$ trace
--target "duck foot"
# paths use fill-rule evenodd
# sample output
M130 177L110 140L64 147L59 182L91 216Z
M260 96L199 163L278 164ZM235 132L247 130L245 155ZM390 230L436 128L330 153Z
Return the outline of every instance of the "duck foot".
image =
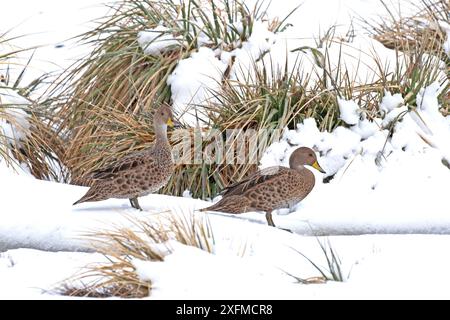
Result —
M136 197L134 198L130 198L129 200L131 204L132 207L138 210L143 211L143 210L140 205L138 201L138 198Z
M272 213L271 212L267 212L266 215L266 219L269 226L277 228L281 230L286 231L292 233L294 233L289 229L282 228L276 227L276 226L273 221Z

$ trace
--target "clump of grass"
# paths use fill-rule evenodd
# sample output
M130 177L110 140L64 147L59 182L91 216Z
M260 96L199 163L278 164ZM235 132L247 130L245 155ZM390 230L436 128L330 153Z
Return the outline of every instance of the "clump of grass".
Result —
M306 279L287 273L287 274L295 279L300 283L305 284L318 283L322 283L328 281L343 282L349 279L343 273L341 260L328 239L325 241L321 241L318 237L317 239L318 243L325 259L327 264L326 266L322 266L315 262L309 258L305 254L294 248L290 248L307 260L320 274L320 276Z
M9 81L8 72L9 65L17 52L17 50L12 49L5 52L0 52L0 89L6 88ZM11 145L9 141L11 137L6 137L1 127L0 128L0 160L6 161L6 164L10 165L16 162L16 159L11 154L10 150L13 146ZM16 119L8 110L11 106L3 102L3 98L0 93L0 123L6 123L16 128L20 128L20 126ZM7 33L3 34L0 34L0 46L6 47L10 39L7 38Z
M195 197L210 198L214 196L225 186L242 178L256 170L259 160L263 153L271 143L278 140L284 127L294 126L296 122L300 121L303 114L299 109L303 105L298 101L302 88L298 74L293 75L281 74L274 76L267 76L265 67L261 70L256 70L256 83L247 83L230 80L226 80L221 91L215 93L218 102L203 107L210 121L211 127L203 133L204 137L201 148L203 156L206 148L211 147L217 139L225 142L229 145L220 150L220 154L212 155L217 159L222 159L223 161L210 163L204 159L199 163L186 164L178 166L171 182L165 187L164 191L173 194L180 194L188 188ZM243 158L239 158L240 150L245 150ZM232 161L227 161L228 156Z
M440 23L445 22L450 23L450 18L448 14L450 10L450 3L446 0L424 0L417 4L418 12L416 15L409 17L401 17L398 19L392 9L383 3L391 19L386 19L379 23L371 23L370 25L375 38L389 48L395 49L399 49L404 52L414 52L424 50L446 61L448 66L450 62L443 48L443 44L446 39L446 33Z
M87 267L87 271L65 283L57 291L64 295L106 298L107 297L142 298L150 295L152 283L150 279L143 279L139 276L136 265L140 262L149 262L164 261L165 256L173 252L171 242L175 241L184 245L193 246L211 253L214 253L214 239L210 224L204 215L186 213L176 214L172 212L163 213L155 220L131 219L132 226L128 228L116 228L112 231L98 232L89 235L99 252L105 255L108 262L95 264Z
M28 168L33 175L38 178L60 180L61 169L57 168L58 158L51 150L61 146L58 137L45 122L54 115L47 117L47 113L44 107L31 98L37 88L47 79L45 75L25 86L21 84L24 76L33 58L33 53L26 64L17 59L17 55L32 49L19 49L8 45L15 38L9 38L7 33L0 35L0 46L10 49L0 53L0 120L7 128L0 128L0 156L8 165L15 164L12 168L17 168L21 165ZM21 69L13 80L10 72L12 68Z
M198 41L201 36L203 45L213 48L225 48L229 50L240 45L251 33L254 20L263 18L264 13L262 3L251 9L242 2L233 0L201 1L190 0L179 3L175 1L132 0L120 2L113 9L113 13L94 30L81 36L82 42L92 43L96 46L88 57L73 68L55 85L60 93L56 118L59 119L58 132L65 140L65 152L60 158L71 173L73 183L84 183L84 176L90 171L100 167L126 153L142 149L143 143L151 140L153 128L147 125L140 125L142 119L148 116L155 107L170 102L171 95L167 80L179 61L189 56L191 52L198 48ZM179 40L180 45L172 47L159 55L146 55L138 42L138 32L162 25ZM272 28L277 28L280 24L275 22ZM242 24L242 28L238 28L237 23ZM112 132L119 128L124 130Z
M387 74L383 79L383 85L392 88L394 92L401 93L409 105L415 106L417 95L420 89L436 81L446 86L439 97L439 101L442 107L441 112L445 115L450 114L450 77L450 60L443 47L447 35L441 23L450 23L450 17L448 13L450 9L450 2L443 0L424 0L417 5L418 13L411 17L403 17L397 18L392 9L385 5L386 10L391 18L377 24L365 21L372 36L387 47L395 50L397 55L404 54L408 60L404 68L399 68L392 74Z
M372 77L361 84L357 79L358 70L349 71L345 66L343 55L339 51L338 58L327 49L331 45L339 45L338 40L328 39L324 44L323 50L319 52L314 76L304 74L302 69L296 64L290 69L286 66L281 70L271 65L271 59L265 59L251 66L249 73L253 75L251 79L225 80L220 91L214 93L217 101L204 108L213 130L224 142L229 131L234 129L239 131L229 142L232 146L242 143L247 150L252 143L258 142L257 154L247 156L258 161L247 161L243 164L234 163L216 164L201 163L179 167L164 192L178 195L188 188L195 196L206 198L212 197L225 186L240 180L257 169L260 158L271 143L278 140L285 129L294 129L306 118L316 118L319 129L331 131L339 125L345 125L340 119L338 99L351 99L358 103L364 111L365 116L370 120L379 116L379 104L386 90L402 93L408 103L413 103L420 88L429 84L439 78L439 65L431 57L426 61L418 54L409 58L406 68L400 59L395 73L388 73L375 55L372 60L378 70ZM206 137L202 150L215 141Z
M131 0L117 3L111 14L96 29L81 36L80 41L95 46L90 55L75 65L55 83L57 98L39 114L36 132L40 145L31 145L29 153L36 152L35 175L41 177L50 176L53 160L63 170L58 179L76 184L89 185L88 173L109 164L131 152L144 148L153 141L151 114L154 108L171 100L171 93L166 81L180 59L186 58L199 47L200 37L203 46L229 51L239 47L250 37L255 20L266 20L264 2L260 2L253 8L248 8L243 2L227 0L201 2L192 0L179 4L175 1ZM379 58L373 56L373 67L378 69L377 75L363 83L358 82L346 68L341 55L337 58L328 51L331 45L342 44L344 40L334 39L333 32L327 32L325 37L319 41L318 48L299 48L298 51L310 50L314 54L316 66L314 74L302 74L300 64L280 70L271 65L270 52L266 53L249 68L254 77L237 81L230 77L231 66L223 76L220 90L214 93L217 101L200 107L210 120L207 129L186 128L185 133L189 136L200 134L207 138L198 147L202 156L217 136L224 140L229 130L238 129L231 142L243 141L246 148L256 139L259 143L256 155L249 155L257 161L238 163L210 163L202 158L198 163L178 163L175 173L162 193L180 196L187 188L195 197L212 198L225 186L240 180L256 170L259 159L270 144L278 139L285 128L292 129L305 118L312 117L316 119L319 129L330 131L343 124L339 117L338 98L353 99L360 105L369 120L379 116L378 106L385 90L402 94L409 105L414 106L416 96L420 88L440 79L442 69L432 54L436 52L433 41L426 37L417 38L421 45L396 47L399 56L406 61L399 59L395 73L387 70ZM164 25L180 43L157 55L146 55L137 40L139 31ZM450 106L448 92L444 90L441 100L443 114L448 114ZM282 30L286 25L284 20L273 19L269 28L275 32ZM175 149L181 144L174 133L172 139ZM247 132L255 132L255 137L245 136ZM54 113L47 116L49 109Z

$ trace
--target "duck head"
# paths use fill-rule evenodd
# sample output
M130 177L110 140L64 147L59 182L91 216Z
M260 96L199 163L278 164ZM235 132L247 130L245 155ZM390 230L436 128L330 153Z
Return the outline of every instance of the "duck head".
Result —
M311 149L306 147L301 147L297 149L291 154L289 161L290 166L291 167L289 168L298 170L302 169L304 165L308 165L311 166L317 170L322 173L326 173L321 167L318 162L317 159L315 152Z
M173 113L172 112L171 107L167 105L163 105L157 109L154 115L154 123L155 127L174 127Z

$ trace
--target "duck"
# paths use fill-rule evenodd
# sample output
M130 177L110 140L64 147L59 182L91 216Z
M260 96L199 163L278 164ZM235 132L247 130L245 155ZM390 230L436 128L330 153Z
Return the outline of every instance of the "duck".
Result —
M291 208L305 198L313 189L315 185L315 177L312 171L304 166L310 166L322 173L326 173L319 164L315 152L311 149L307 147L299 147L290 155L289 162L289 168L280 166L274 166L263 169L243 180L227 187L221 192L222 198L219 202L209 207L200 210L202 211L221 212L236 214L248 212L261 211L266 213L266 219L269 226L275 227L272 215L272 211L283 208Z
M156 138L154 144L143 150L131 153L117 161L109 166L93 172L90 175L93 181L93 184L84 196L72 205L76 205L86 202L93 202L106 200L111 198L128 199L132 207L141 211L143 210L139 203L138 198L155 192L167 184L174 171L174 164L172 156L172 150L167 135L167 131L168 127L174 127L174 122L171 107L167 105L163 105L157 109L154 115L153 125Z

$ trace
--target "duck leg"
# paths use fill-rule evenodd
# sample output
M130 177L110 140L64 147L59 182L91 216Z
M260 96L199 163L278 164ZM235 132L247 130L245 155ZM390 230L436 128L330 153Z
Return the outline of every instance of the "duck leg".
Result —
M266 218L268 225L272 227L276 227L276 226L273 221L272 212L273 211L270 211L266 212ZM292 231L288 229L280 228L278 229L282 230L292 233Z
M138 201L138 198L136 197L134 198L130 198L129 200L131 204L132 207L138 210L143 211L143 210L140 205Z
M272 214L272 212L271 211L267 211L266 214L266 219L269 226L276 227L273 221Z

